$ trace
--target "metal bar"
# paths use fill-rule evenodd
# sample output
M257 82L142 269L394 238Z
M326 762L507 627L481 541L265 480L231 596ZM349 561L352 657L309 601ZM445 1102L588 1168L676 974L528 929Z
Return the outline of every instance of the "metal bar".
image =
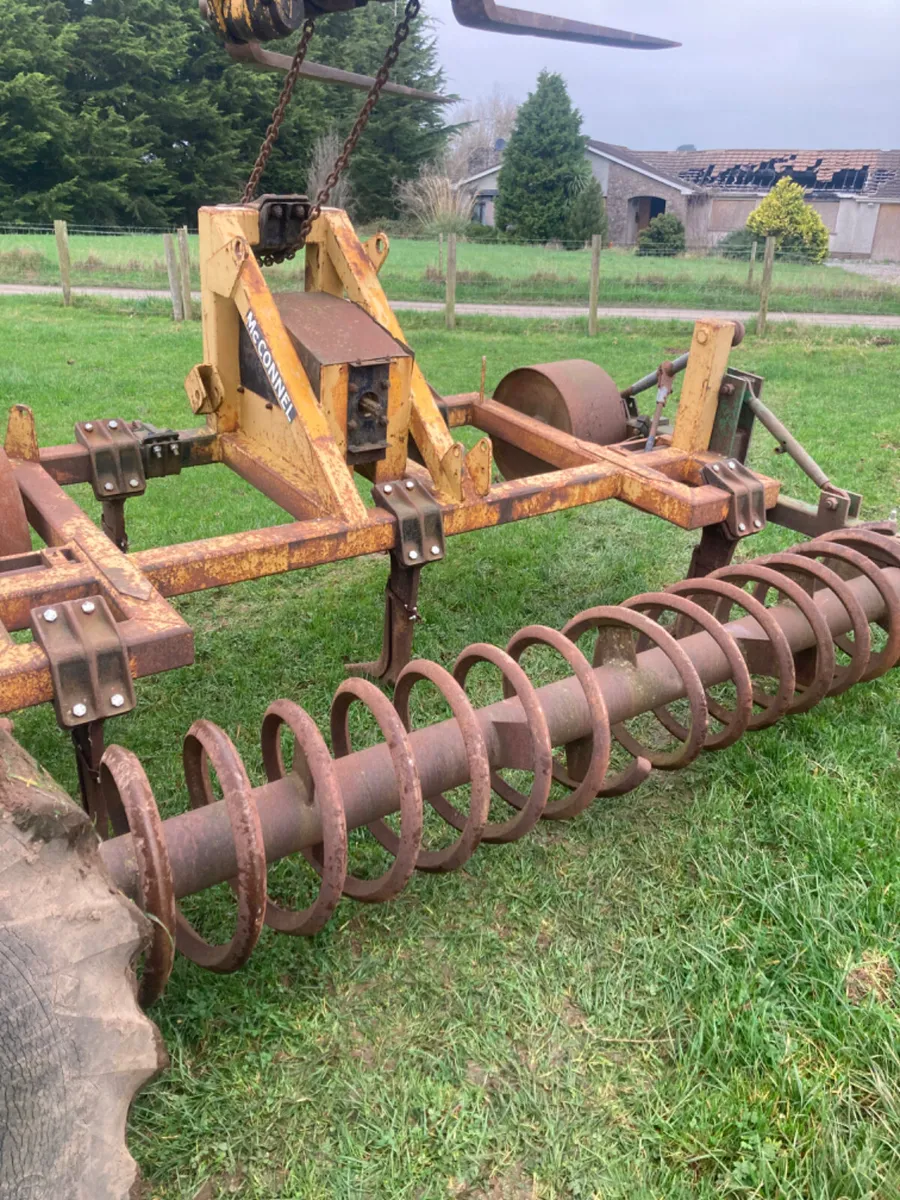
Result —
M647 374L636 382L623 390L620 394L623 399L631 398L651 388L657 384L659 371L657 370ZM689 357L688 351L671 361L671 374L675 375L684 370L688 363Z
M242 44L226 43L225 48L228 54L237 61L246 64L255 70L286 73L291 67L292 56L264 49L256 42ZM299 69L299 75L314 80L360 90L368 91L375 82L375 78L304 59ZM444 104L455 102L458 98L411 87L387 80L382 89L383 93Z
M54 481L61 485L68 485L91 482L90 455L86 447L76 443L40 448L40 464ZM178 446L180 451L182 468L209 464L219 461L216 435L205 428L178 431Z
M168 819L164 824L176 895L185 896L235 876L238 868L226 803L219 801ZM595 669L612 725L682 697L683 681L668 658L657 648L639 653L634 670L609 665ZM278 859L322 840L317 811L299 774L254 789L253 794L260 820L268 862ZM333 766L344 804L348 828L357 828L397 810L400 801L389 748L380 744L335 760ZM410 741L424 796L432 796L469 781L468 760L458 725L453 719L412 732ZM531 735L519 700L510 698L476 711L492 766L528 765ZM575 677L539 687L538 695L554 746L567 745L591 734L591 720L584 694ZM680 640L706 688L732 678L727 657L709 633L700 632ZM129 833L104 843L100 850L115 883L131 897L137 896L136 869ZM785 603L769 610L786 636L795 655L815 645L813 630L799 609ZM814 597L834 637L849 631L852 620L835 593L822 589ZM861 575L848 583L871 622L883 618L883 599L874 585ZM751 643L766 637L753 618L746 617L723 627L734 637ZM900 568L883 568L884 579L900 593Z
M780 446L820 489L829 486L829 478L808 452L769 408L749 390L745 402L755 416L772 435Z

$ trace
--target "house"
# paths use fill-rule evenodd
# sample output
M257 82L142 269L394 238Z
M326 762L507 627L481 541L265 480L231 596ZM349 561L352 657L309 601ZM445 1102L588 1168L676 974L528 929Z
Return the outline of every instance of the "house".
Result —
M663 212L675 213L684 224L689 248L711 248L730 231L743 227L750 212L781 178L788 176L807 188L807 198L821 215L830 235L830 251L833 256L878 261L900 261L900 150L692 150L635 152L623 146L592 140L586 144L585 156L606 197L611 244L631 246L652 218ZM499 159L463 180L460 185L476 193L474 219L492 226L501 163Z

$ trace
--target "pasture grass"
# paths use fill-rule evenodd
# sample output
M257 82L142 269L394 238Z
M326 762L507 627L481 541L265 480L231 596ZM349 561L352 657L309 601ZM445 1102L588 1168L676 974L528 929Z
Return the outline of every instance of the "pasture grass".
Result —
M146 1195L163 1200L237 1196L251 1200L715 1200L893 1200L900 1192L900 1026L897 940L900 929L900 710L896 672L670 775L656 774L632 796L597 803L573 823L546 823L514 846L481 848L460 873L417 877L394 903L366 908L346 900L318 937L295 940L266 931L248 967L232 977L213 976L179 958L167 995L156 1011L172 1067L141 1094L130 1118L129 1142L147 1177ZM375 656L386 561L372 557L175 601L196 632L196 666L137 682L138 709L112 724L109 735L140 755L165 813L186 806L179 756L182 735L198 716L216 719L234 739L255 782L262 778L258 726L269 700L291 696L327 728L328 703L348 661ZM526 622L559 626L578 610L663 586L685 573L692 537L612 502L450 540L447 558L423 574L417 653L448 664L472 640L505 641ZM7 335L0 345L2 398L34 405L42 443L70 439L74 420L115 415L182 427L191 424L181 380L201 353L198 327L173 326L161 305L81 302L68 311L44 299L0 300ZM900 492L900 343L863 331L776 327L763 343L750 333L732 361L767 376L766 399L839 483L863 491L869 517L885 516ZM476 388L482 353L487 355L489 388L512 366L567 357L593 357L624 384L689 344L689 326L607 320L590 340L582 322L525 322L464 318L453 335L427 314L403 314L407 334L432 384L446 393ZM287 519L221 467L154 482L128 515L134 549ZM70 750L48 707L16 716L19 738L68 788L76 785ZM234 904L224 887L187 903L208 936L227 937ZM273 890L301 905L311 893L305 868L288 864L274 871ZM810 494L760 430L751 461ZM771 528L741 549L748 556L791 543L792 535ZM376 871L381 861L361 835L353 841L353 866ZM538 659L533 678L548 679L550 666ZM95 512L87 487L76 494Z
M677 258L646 258L622 249L603 251L599 295L600 306L656 306L753 310L758 307L761 264L757 264L754 285L747 284L747 264L713 256L690 255ZM458 244L457 300L461 302L587 304L591 252L540 245L495 244L472 241ZM833 267L779 261L776 265L770 307L774 311L900 314L900 286ZM160 234L108 235L71 235L72 282L77 286L167 288L167 277ZM394 237L381 277L391 300L444 300L446 262L435 240ZM0 283L60 283L55 240L50 234L0 234ZM292 261L267 269L275 290L303 288L303 252ZM194 287L200 287L197 237L190 238Z

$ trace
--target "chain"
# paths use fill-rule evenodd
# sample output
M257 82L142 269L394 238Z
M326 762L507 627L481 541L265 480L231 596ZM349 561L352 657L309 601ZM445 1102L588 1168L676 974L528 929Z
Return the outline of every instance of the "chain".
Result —
M307 19L304 23L301 36L288 71L269 126L241 198L241 203L246 204L253 200L260 180L278 135L315 27L314 19Z
M412 21L417 17L421 7L421 0L407 0L402 20L397 25L393 39L371 87L330 173L318 193L311 209L300 228L299 239L301 243L305 241L313 224L347 166L349 159L365 129L374 108L397 60L402 46L409 34Z

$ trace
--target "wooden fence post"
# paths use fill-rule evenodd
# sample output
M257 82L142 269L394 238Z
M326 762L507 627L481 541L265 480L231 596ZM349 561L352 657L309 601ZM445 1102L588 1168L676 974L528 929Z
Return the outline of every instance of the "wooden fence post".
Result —
M588 328L589 336L596 336L598 329L597 314L599 291L599 283L601 244L601 235L593 234L591 240L591 256Z
M67 222L63 220L54 220L54 228L60 271L64 306L71 306L71 267L68 240Z
M165 233L163 237L166 265L173 310L173 319L177 322L181 322L184 316L182 302L181 290L175 254L174 240L171 233Z
M747 286L752 288L754 277L754 272L758 249L758 240L754 239L750 250L749 267L747 281Z
M772 283L775 249L775 236L766 236L760 297L760 304L757 325L757 335L765 336L767 327L769 300Z
M181 289L183 313L185 320L193 320L190 258L187 226L183 226L178 229L178 245Z
M446 302L445 322L447 330L453 330L455 326L456 278L456 233L449 232L447 242Z
M439 232L438 237L438 272L439 276L443 274L443 232Z

